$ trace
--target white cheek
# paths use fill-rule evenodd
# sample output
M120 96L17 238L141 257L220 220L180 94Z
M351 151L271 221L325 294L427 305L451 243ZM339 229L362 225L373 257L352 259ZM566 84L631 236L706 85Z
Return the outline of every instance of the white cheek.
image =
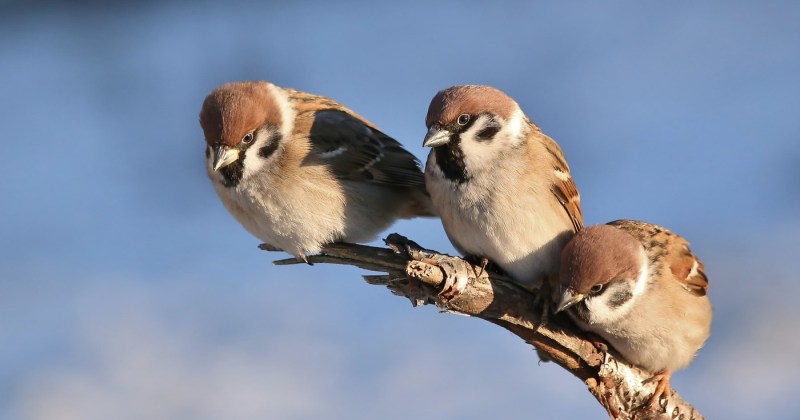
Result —
M595 298L586 298L586 306L588 307L590 315L590 324L595 325L606 325L615 321L620 317L621 313L617 310L611 311L606 301L605 301L602 296Z
M257 142L247 149L244 154L244 166L243 177L247 178L256 173L262 170L265 163L264 160L259 158L258 153L258 148L259 144Z
M243 178L246 178L263 170L264 167L270 165L272 161L279 155L277 150L266 158L259 155L261 149L269 145L271 142L276 141L275 136L275 132L271 130L261 130L256 133L255 142L244 151L244 165Z
M608 301L613 295L614 290L609 290L605 293L597 297L591 297L586 299L586 304L590 311L591 320L590 324L607 325L613 323L625 317L637 303L638 299L645 291L649 278L649 266L646 254L642 248L641 259L640 274L633 284L631 289L631 298L620 306L612 309Z
M491 141L479 141L474 139L475 132L471 131L461 134L461 141L460 146L464 154L464 162L469 171L473 173L478 172L485 167L490 166L496 166L493 162L504 148L498 144L499 134Z
M523 139L525 133L524 120L524 114L518 109L508 121L500 121L502 127L490 141L481 141L476 139L476 134L485 128L489 118L485 116L480 116L470 129L461 134L461 146L465 156L465 165L471 173L479 172L484 169L490 169L498 167L496 161L506 155L508 151L519 144Z

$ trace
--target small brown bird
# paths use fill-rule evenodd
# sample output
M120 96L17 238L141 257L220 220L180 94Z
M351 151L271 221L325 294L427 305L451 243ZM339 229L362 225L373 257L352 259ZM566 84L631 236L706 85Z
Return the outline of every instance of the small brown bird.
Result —
M582 329L598 334L606 340L628 361L654 374L652 381L659 381L656 390L649 402L654 407L668 389L671 373L688 366L709 336L712 317L712 308L707 294L708 282L702 262L690 251L686 240L662 227L644 222L620 220L605 225L591 226L580 231L564 248L561 261L561 276L562 296L556 311L565 311Z
M541 287L545 279L550 286L557 286L560 251L582 224L582 218L579 195L560 147L527 118L516 102L500 90L488 86L466 85L450 87L437 93L432 100L426 118L427 133L422 146L432 147L425 169L426 185L450 240L461 253L474 259L488 259L497 265L522 286L531 290ZM465 285L467 279L455 279L456 284L445 286L459 292Z
M363 242L371 239L398 219L434 215L432 205L424 187L424 178L417 159L394 140L377 129L373 124L339 103L327 98L277 86L264 81L229 83L219 86L206 97L200 113L200 122L207 142L206 155L208 174L225 207L249 232L268 244L304 259L306 254L319 252L322 246L335 242Z

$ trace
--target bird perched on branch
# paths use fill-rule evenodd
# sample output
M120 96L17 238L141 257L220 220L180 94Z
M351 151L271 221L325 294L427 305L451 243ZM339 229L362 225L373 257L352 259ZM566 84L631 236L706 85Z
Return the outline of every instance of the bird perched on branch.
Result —
M336 101L261 81L229 83L219 86L206 97L200 113L200 122L207 142L206 157L208 174L225 207L249 232L268 244L305 260L306 254L319 252L322 246L334 242L361 242L370 240L397 219L434 215L433 208L424 186L424 178L417 159L395 140L381 132L373 124Z
M465 85L451 87L438 92L431 101L426 118L427 133L422 146L431 147L425 170L426 185L451 242L464 256L493 262L526 289L539 289L546 279L550 286L557 285L560 251L583 223L578 192L561 149L555 141L543 133L523 112L515 101L500 90L489 86ZM443 292L449 296L459 293L466 284L466 277L450 279Z
M565 311L582 329L598 334L606 340L628 361L654 374L652 381L658 381L655 392L648 403L655 407L663 394L669 390L669 382L672 372L687 366L709 336L712 313L710 301L707 295L708 282L702 263L690 250L685 239L660 226L638 221L618 220L605 225L591 226L580 231L564 248L561 260L561 300L556 311Z

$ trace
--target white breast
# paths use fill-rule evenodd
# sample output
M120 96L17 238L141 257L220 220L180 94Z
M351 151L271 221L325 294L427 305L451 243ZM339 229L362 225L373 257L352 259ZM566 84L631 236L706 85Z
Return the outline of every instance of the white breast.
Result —
M426 185L435 206L439 211L444 227L452 243L463 253L487 258L498 265L524 287L534 289L539 287L544 276L556 273L561 249L571 235L572 226L566 213L546 186L534 184L515 189L523 194L512 194L512 188L498 188L498 185L512 185L517 179L501 179L499 174L493 180L486 177L473 178L465 184L457 185L444 178L435 163L435 154L431 153L426 168ZM512 168L504 168L504 172L513 176L515 172Z
M299 176L288 179L267 173L246 177L234 188L225 188L219 180L219 174L208 171L215 189L228 210L246 230L266 243L284 250L294 255L299 255L319 252L321 246L341 239L345 230L344 205L344 196L341 185L331 177L324 177L313 172L322 168L308 168L298 172Z

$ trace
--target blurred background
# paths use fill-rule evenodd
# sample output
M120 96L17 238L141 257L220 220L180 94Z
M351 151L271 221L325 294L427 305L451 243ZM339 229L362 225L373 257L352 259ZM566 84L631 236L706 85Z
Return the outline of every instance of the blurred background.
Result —
M350 267L273 267L270 262L284 255L264 253L221 205L204 173L202 133L196 119L203 98L214 86L231 80L259 79L335 98L373 121L423 160L424 113L435 91L459 83L491 84L511 94L535 122L562 145L581 193L587 225L631 217L664 225L688 238L707 267L716 314L711 338L691 367L674 375L673 386L710 419L796 418L799 337L800 205L800 4L791 1L659 3L410 1L379 5L369 2L307 2L73 1L29 2L0 0L0 131L5 147L0 166L0 419L362 419L605 418L605 414L579 381L552 364L540 364L532 348L506 331L479 320L439 313L432 307L412 309L409 302L360 280L361 271ZM436 219L399 222L391 228L433 249L454 252Z

